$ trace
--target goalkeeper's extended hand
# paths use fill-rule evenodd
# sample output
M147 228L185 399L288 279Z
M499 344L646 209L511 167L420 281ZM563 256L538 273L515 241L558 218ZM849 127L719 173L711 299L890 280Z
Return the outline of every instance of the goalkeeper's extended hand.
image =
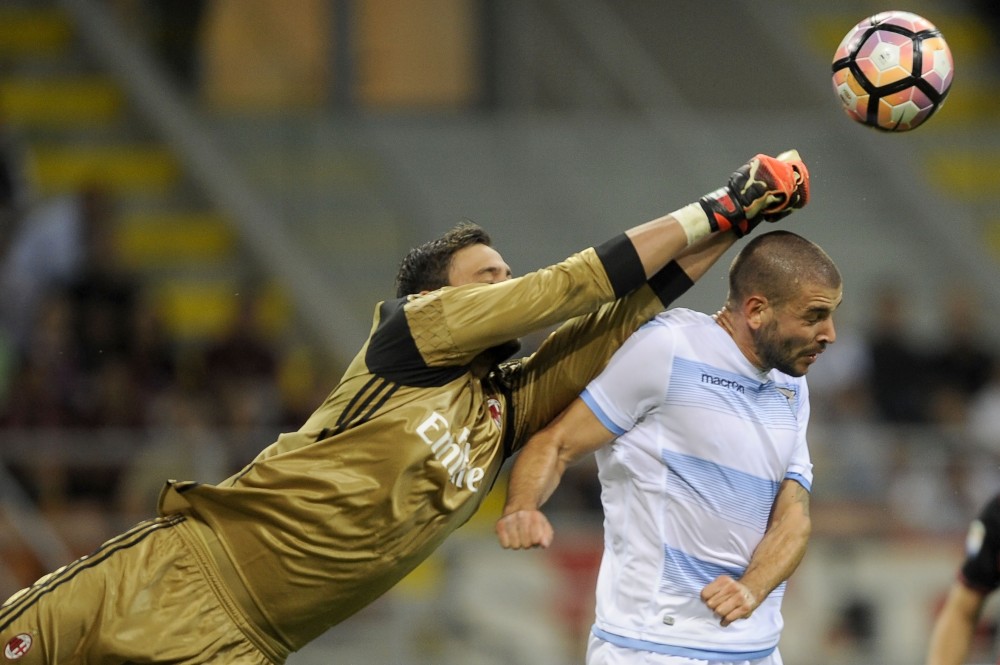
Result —
M727 185L701 198L698 202L707 216L712 231L723 231L731 229L739 237L746 235L763 220L773 222L785 217L795 209L803 207L809 201L809 172L796 151L789 150L776 157L759 154L731 175Z

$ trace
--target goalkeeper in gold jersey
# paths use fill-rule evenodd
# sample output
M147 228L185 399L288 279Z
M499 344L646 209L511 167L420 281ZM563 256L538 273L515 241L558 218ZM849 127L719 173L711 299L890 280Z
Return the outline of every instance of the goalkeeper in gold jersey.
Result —
M515 278L482 229L467 223L410 252L399 269L397 298L378 304L370 336L330 395L298 431L283 434L240 472L216 485L170 480L161 495L158 516L105 543L97 551L40 579L0 606L0 650L18 663L277 663L388 590L427 557L478 509L506 459L572 401L631 333L690 287L734 242L763 220L776 221L808 201L808 172L793 151L777 158L759 154L731 175L725 186L672 213L635 227L596 248L588 248L555 265ZM562 322L532 356L511 360L518 337Z

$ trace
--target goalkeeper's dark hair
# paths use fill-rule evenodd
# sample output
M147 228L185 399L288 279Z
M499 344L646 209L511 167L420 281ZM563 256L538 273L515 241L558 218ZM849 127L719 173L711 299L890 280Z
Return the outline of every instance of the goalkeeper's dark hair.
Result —
M755 293L765 296L772 305L779 305L798 293L804 284L819 284L825 287L836 288L842 286L842 276L833 261L821 247L803 237L788 231L781 230L759 235L749 242L731 263L729 274L729 295L726 303L735 308L749 296Z
M492 246L492 240L486 231L471 221L464 220L440 237L410 250L401 262L396 278L396 298L427 291L432 291L448 285L448 275L453 255L463 248L477 244Z

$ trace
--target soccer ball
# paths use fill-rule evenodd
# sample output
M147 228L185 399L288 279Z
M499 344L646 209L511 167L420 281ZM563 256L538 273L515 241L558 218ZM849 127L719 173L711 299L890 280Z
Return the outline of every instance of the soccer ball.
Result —
M953 76L953 56L942 35L932 23L918 15L902 11L889 11L876 14L860 22L849 31L836 50L832 64L834 89L848 116L859 122L883 131L896 132L912 130L924 122L941 107L951 87Z

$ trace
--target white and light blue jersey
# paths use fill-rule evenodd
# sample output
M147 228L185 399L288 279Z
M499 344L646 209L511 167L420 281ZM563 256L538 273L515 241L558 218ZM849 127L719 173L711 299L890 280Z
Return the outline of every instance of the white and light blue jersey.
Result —
M622 646L710 660L738 660L764 657L776 648L782 627L780 607L785 585L778 586L748 618L724 627L699 597L702 588L722 573L740 579L762 537L781 482L788 477L811 489L812 467L806 441L809 407L806 381L775 370L763 373L750 364L728 333L707 315L682 308L659 314L626 342L581 397L617 439L596 453L605 515L605 548L598 579L595 635Z

